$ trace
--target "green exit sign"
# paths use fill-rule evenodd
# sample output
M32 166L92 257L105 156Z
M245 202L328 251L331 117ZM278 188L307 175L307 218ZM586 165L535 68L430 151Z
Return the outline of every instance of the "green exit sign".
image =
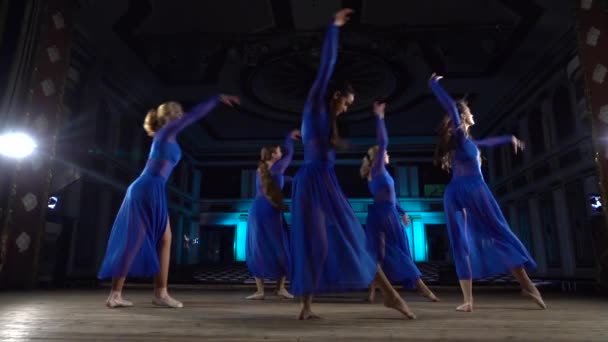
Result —
M446 184L425 184L424 187L424 197L442 197L445 191Z

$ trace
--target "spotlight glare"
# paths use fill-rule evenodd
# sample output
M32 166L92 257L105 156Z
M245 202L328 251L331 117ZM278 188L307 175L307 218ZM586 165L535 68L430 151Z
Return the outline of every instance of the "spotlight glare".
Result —
M53 196L49 197L49 198L47 207L52 210L52 209L56 209L55 208L58 203L58 197L54 196Z
M23 158L30 155L37 146L31 137L23 133L8 133L6 134L0 135L0 154L13 158Z

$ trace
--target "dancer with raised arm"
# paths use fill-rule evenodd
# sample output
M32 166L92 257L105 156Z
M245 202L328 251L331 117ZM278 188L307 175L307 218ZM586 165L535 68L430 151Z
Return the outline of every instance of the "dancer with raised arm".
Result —
M112 288L105 305L111 308L128 307L134 304L122 298L122 289L127 276L140 277L154 276L154 296L152 301L155 305L174 308L179 308L184 305L170 296L167 292L171 242L171 231L168 216L167 196L165 187L168 178L181 157L181 149L176 140L177 135L186 127L204 117L220 102L232 106L240 102L236 96L220 95L211 98L194 107L191 112L184 114L181 105L176 102L167 102L149 111L145 119L144 128L153 140L148 160L142 173L129 187L115 220L109 239L105 256L98 274L99 279L112 278Z
M335 147L341 145L336 125L337 117L346 111L354 100L354 90L349 86L342 86L328 93L328 85L336 62L338 43L338 31L348 20L353 10L343 9L336 13L333 24L329 27L321 54L321 63L303 110L302 136L305 162L293 179L292 198L291 253L292 261L290 270L291 292L301 297L302 308L298 318L303 319L319 318L311 309L313 295L317 294L367 288L374 279L384 293L385 299L385 306L396 309L409 318L416 318L403 300L390 284L387 278L366 249L366 238L362 227L340 187L334 169Z
M433 74L429 81L431 89L447 113L441 124L439 142L435 155L435 160L443 169L452 173L452 178L445 191L444 198L444 207L452 250L464 300L463 304L457 307L458 311L473 312L472 280L511 272L521 285L523 294L533 299L541 309L547 308L540 293L527 275L525 268L536 268L536 263L520 241L511 230L483 177L480 166L480 155L478 146L491 146L511 143L516 151L524 148L523 142L513 136L494 137L482 140L473 140L469 133L470 127L476 123L467 104L463 101L455 102L438 83L441 77Z
M289 233L282 213L288 208L283 200L283 195L281 191L285 182L284 172L291 162L293 155L293 140L300 139L300 130L293 130L285 139L285 154L283 154L279 145L264 146L261 151L261 156L256 175L256 196L249 211L248 220L246 252L246 260L249 270L255 278L257 288L256 292L246 298L252 300L261 300L265 299L264 286L264 279L277 279L277 295L286 299L294 298L285 288L285 282L290 263L289 246Z
M384 119L386 103L375 102L373 107L373 111L376 118L377 145L370 148L363 159L360 171L361 176L368 181L368 186L375 202L369 206L365 230L370 253L375 256L388 279L393 283L399 283L408 288L416 288L428 299L435 302L439 300L421 279L421 274L411 257L408 241L402 221L405 226L409 226L409 217L399 204L396 198L393 179L386 169L386 165L389 164L389 156L387 151L388 143L388 136ZM375 284L369 287L368 301L373 302L375 295Z

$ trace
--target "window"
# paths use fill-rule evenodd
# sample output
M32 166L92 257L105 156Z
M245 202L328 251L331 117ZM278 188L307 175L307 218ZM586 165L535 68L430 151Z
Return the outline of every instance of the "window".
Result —
M545 152L545 136L544 138L545 129L543 126L543 116L540 107L535 107L528 115L528 121L530 141L529 146L532 152L532 155L537 156Z
M517 212L518 236L521 241L531 254L533 255L533 240L532 233L530 225L530 216L528 204L527 202L523 202L518 205L516 210Z
M575 255L575 262L578 267L593 267L595 260L593 252L593 247L591 239L592 234L590 222L587 212L587 199L583 191L583 180L577 180L566 185L565 189L566 193L566 199L569 210L568 210L570 225L572 232Z
M575 131L575 124L571 101L570 92L568 88L562 85L556 89L553 95L553 111L555 120L557 137L558 140L568 137Z
M553 202L552 193L548 192L541 195L539 199L543 236L544 236L546 251L547 263L549 267L560 267L561 265L558 228L556 223L554 203Z

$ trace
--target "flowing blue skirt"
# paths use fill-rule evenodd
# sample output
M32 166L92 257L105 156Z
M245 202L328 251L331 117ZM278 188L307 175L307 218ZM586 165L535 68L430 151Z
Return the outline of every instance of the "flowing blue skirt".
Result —
M536 268L536 263L524 246L511 230L490 190L481 176L461 176L453 178L446 188L444 196L444 206L449 236L457 273L460 279L478 279L505 273L516 267Z
M292 217L290 245L292 263L290 269L291 292L297 295L328 293L367 288L374 279L376 271L376 263L366 248L366 238L362 227L340 187L335 174L332 163L318 162L308 162L302 166L294 178L292 188Z
M103 261L98 274L99 279L122 277L128 276L137 277L147 277L157 274L160 269L157 251L158 244L167 229L168 217L167 202L165 186L165 179L161 176L143 174L128 187L125 197L114 222Z
M276 208L263 196L257 196L254 201L249 211L246 242L246 260L248 268L252 275L258 278L274 279L278 279L287 275L290 262L289 253L289 232L281 211Z
M421 277L421 273L412 259L409 247L407 236L400 216L395 207L395 203L375 203L369 206L365 230L368 243L367 245L371 255L376 257L384 272L389 280L394 283L399 283L408 288L415 288L417 280Z

